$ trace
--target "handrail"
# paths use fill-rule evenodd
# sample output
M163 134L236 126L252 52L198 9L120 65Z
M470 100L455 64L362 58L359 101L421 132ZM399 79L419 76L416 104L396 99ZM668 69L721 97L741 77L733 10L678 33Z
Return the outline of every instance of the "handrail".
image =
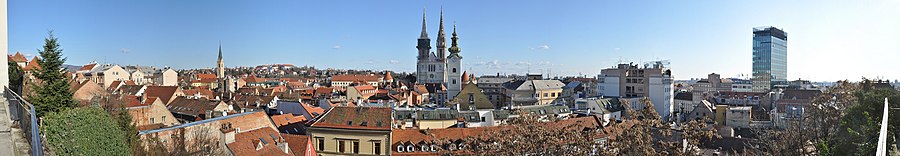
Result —
M20 128L23 128L24 135L29 137L29 139L26 139L31 146L31 155L36 156L43 156L43 149L41 141L41 136L40 134L38 121L36 116L36 112L34 106L24 99L19 95L8 87L4 87L5 98L6 97L9 104L9 108L14 111L7 110L10 111L10 119L18 122Z

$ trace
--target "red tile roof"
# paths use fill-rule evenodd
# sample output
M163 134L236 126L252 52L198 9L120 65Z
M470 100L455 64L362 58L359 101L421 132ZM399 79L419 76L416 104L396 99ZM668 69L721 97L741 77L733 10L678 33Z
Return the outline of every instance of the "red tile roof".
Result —
M309 104L301 103L300 105L302 106L305 111L306 111L314 118L320 115L323 115L325 112L323 108L310 105Z
M97 64L95 63L90 63L92 64L87 64L83 66L78 70L80 71L89 71L93 69Z
M19 62L26 62L28 61L26 57L25 59L25 56L19 52L16 52L15 54L10 57L10 61Z
M217 79L217 76L214 74L195 74L195 78L198 79Z
M196 89L191 89L183 90L183 93L187 96L198 96L196 95L203 96L209 98L210 98L214 97L214 93L211 90L207 89L195 88Z
M351 129L374 130L379 130L390 131L392 122L391 114L392 112L391 108L381 107L345 107L339 106L332 108L320 119L313 124L312 127L330 128Z
M296 123L301 123L307 121L307 119L303 116L294 116L293 114L287 113L289 114L285 114L275 115L271 116L272 119L276 126L280 127L283 126Z
M178 86L147 86L147 87L144 92L144 97L147 98L156 97L161 99L164 104L168 104L170 99L175 96L175 95L178 90Z
M36 56L34 57L33 57L31 61L23 68L21 69L28 71L36 70L40 70L41 68L38 62L40 59Z
M226 145L231 150L234 155L247 156L251 156L258 155L262 156L275 155L290 155L292 154L285 153L282 149L278 148L277 144L285 143L285 141L278 132L272 129L268 128L261 128L253 130L239 133L235 134L235 141ZM256 149L261 144L263 148Z
M287 141L289 148L294 152L292 153L296 156L313 156L317 155L314 148L313 147L311 139L308 136L302 135L286 134L282 134L282 137Z

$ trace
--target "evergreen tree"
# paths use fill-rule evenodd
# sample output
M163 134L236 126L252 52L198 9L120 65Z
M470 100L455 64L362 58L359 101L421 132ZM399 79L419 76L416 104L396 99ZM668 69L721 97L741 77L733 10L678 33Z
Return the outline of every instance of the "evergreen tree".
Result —
M77 106L77 102L74 100L73 95L70 90L70 85L67 78L63 73L62 66L66 59L62 55L62 50L59 45L57 38L53 35L51 31L45 41L45 45L38 51L42 59L37 62L42 67L35 73L35 77L39 79L41 83L35 86L35 91L33 96L30 96L30 100L35 107L38 116L42 116L50 112L56 112Z
M10 89L17 93L21 95L22 91L23 79L24 72L19 66L17 63L10 61L8 63L8 67L9 81Z

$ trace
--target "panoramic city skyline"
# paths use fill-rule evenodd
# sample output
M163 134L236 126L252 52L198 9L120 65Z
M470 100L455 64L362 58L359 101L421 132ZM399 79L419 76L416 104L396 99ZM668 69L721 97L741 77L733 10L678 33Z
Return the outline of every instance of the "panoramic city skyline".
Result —
M816 81L857 80L861 77L891 79L900 78L900 73L880 72L879 67L898 66L890 60L898 58L900 31L893 28L900 27L900 1L845 2L791 1L773 5L767 2L658 2L651 4L640 4L636 2L605 2L583 1L564 4L536 1L518 1L488 2L472 1L360 2L354 3L324 2L299 2L243 3L234 1L168 2L163 3L125 2L11 1L9 5L9 53L21 52L33 56L41 45L48 30L52 29L60 41L68 64L80 65L95 61L102 63L171 66L179 69L216 67L217 43L221 42L227 67L282 63L330 68L386 70L413 72L416 66L416 39L419 35L423 6L427 13L428 29L434 43L438 26L439 11L443 7L446 24L457 23L464 62L462 68L477 75L505 74L544 73L554 76L577 75L596 76L603 69L621 63L666 60L671 62L675 79L701 78L710 73L719 73L725 78L751 74L752 27L775 26L789 33L787 69L788 80L805 79ZM340 63L327 59L336 57L343 59Z

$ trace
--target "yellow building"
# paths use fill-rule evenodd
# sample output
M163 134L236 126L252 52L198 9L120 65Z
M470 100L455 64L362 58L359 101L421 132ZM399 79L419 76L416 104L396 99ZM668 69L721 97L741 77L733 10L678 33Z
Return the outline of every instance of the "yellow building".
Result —
M392 124L391 113L391 108L383 107L345 107L340 106L332 108L311 126L308 131L312 139L312 144L314 148L319 155L390 155L391 131Z

